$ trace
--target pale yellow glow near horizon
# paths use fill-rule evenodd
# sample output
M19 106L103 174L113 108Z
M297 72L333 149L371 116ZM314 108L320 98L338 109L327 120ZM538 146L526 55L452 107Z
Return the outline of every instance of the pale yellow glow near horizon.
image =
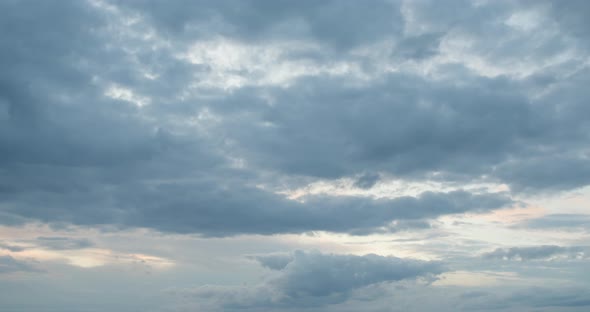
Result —
M114 265L137 264L148 266L157 269L166 269L175 265L174 261L167 259L150 255L135 253L126 253L116 252L108 249L96 248L91 248L71 250L49 250L41 248L32 248L17 252L6 251L3 253L16 259L22 259L26 260L31 259L38 262L63 262L73 266L84 268L90 268L108 265Z

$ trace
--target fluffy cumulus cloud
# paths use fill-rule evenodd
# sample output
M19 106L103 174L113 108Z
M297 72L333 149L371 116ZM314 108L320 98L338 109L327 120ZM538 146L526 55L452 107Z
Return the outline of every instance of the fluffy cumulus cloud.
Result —
M587 1L444 1L373 0L364 4L354 1L248 1L72 0L58 1L0 0L0 271L10 278L35 277L35 260L60 276L84 268L109 267L118 256L157 267L157 278L179 282L156 289L200 289L197 296L211 295L211 307L280 310L292 305L315 309L353 309L355 302L376 302L392 293L384 284L436 292L437 287L465 287L465 274L485 275L487 284L518 281L520 288L544 264L569 273L559 281L577 289L589 286L574 274L588 261L590 160L590 49ZM442 280L418 286L400 283L440 274ZM484 260L524 260L503 262L512 272L489 273L497 262ZM234 284L251 283L259 277L265 281L247 292ZM13 289L9 280L0 278L0 289ZM194 282L180 278L190 273L202 278ZM114 298L110 311L124 306ZM448 262L446 274L435 260ZM232 273L226 270L233 265L242 268ZM404 310L421 309L408 303ZM78 289L71 281L63 288Z

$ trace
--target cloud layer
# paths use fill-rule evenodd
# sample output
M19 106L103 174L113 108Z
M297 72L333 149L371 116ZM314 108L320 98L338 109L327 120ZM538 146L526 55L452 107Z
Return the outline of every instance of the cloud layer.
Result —
M441 1L373 0L364 4L351 0L302 1L74 0L53 1L5 0L0 4L0 310L66 309L112 311L146 310L133 304L140 301L154 311L282 311L292 309L325 311L540 310L587 311L590 180L590 30L588 1ZM34 306L22 305L34 296ZM533 288L541 283L555 288Z

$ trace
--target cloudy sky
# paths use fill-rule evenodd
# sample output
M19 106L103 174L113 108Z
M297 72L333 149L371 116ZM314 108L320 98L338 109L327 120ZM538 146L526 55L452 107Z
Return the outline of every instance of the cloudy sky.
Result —
M1 0L0 5L0 312L58 311L62 312L301 311L589 311L590 303L590 1L410 0L325 1L211 0Z

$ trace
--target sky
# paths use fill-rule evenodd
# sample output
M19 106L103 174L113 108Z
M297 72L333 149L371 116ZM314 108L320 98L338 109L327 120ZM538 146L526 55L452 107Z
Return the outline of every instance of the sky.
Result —
M488 311L590 311L590 1L414 0L303 0L299 1L267 0L1 0L0 7L0 312L58 311L63 312L204 312Z

